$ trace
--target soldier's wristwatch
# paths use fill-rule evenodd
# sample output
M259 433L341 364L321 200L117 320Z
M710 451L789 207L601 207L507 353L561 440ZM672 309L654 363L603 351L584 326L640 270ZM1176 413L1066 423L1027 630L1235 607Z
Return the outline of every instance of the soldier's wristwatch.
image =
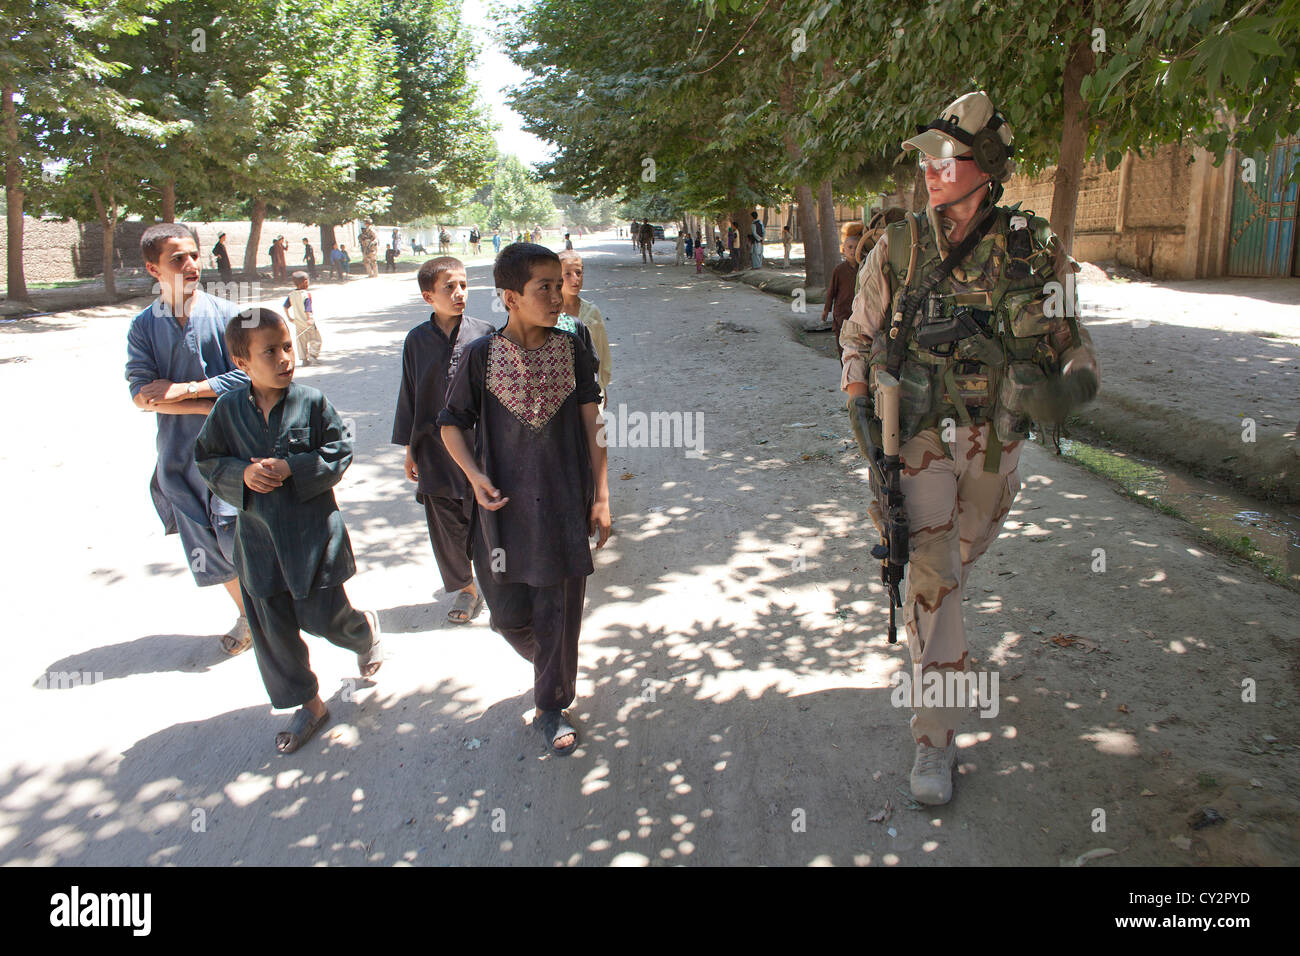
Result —
M189 382L187 389L188 393L191 398L196 397L198 392L198 382Z

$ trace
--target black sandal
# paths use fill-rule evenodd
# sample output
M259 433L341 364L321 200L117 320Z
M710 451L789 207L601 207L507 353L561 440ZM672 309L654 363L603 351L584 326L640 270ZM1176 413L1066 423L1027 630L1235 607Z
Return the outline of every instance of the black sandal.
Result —
M276 735L276 746L279 753L284 754L293 753L309 740L330 716L327 709L318 717L314 717L309 709L303 705L295 712L288 727Z
M537 722L552 751L558 755L566 755L572 752L576 748L578 741L577 731L569 722L563 710L544 710L539 713ZM573 742L566 747L560 747L555 744L558 739L567 735L573 735Z

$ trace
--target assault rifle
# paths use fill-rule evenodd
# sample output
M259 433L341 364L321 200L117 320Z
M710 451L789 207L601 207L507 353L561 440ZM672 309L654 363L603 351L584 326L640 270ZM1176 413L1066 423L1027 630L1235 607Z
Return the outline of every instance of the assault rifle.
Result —
M885 371L878 370L876 380L880 406L878 419L872 418L868 399L862 395L850 400L851 423L861 451L869 466L879 519L875 522L883 540L872 548L872 557L881 561L881 579L889 595L890 609L888 640L891 644L897 643L895 610L902 605L900 588L909 558L909 524L901 488L901 461L899 451L899 382Z

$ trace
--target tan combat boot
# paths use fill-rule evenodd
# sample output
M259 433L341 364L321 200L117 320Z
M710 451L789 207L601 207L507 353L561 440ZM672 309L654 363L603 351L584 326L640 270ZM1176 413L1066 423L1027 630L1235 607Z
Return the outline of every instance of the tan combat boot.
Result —
M910 778L910 785L913 796L918 802L931 805L942 805L950 801L952 796L952 768L956 760L956 745L954 741L944 749L917 743L916 755Z

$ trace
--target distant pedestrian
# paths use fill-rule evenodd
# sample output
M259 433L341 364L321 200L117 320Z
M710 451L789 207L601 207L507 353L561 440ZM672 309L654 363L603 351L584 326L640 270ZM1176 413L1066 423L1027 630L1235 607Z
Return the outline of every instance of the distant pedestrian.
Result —
M391 273L395 272L395 264L397 255L396 250L396 245L391 245L387 247L385 254L385 261L388 271Z
M309 278L313 280L316 278L316 258L314 250L308 238L304 237L302 241L304 245L304 261Z
M686 248L684 235L680 229L676 235L675 244L675 265L681 266L686 262Z
M790 264L790 256L792 241L792 234L788 225L782 227L783 263L783 268L789 268Z
M763 265L763 245L765 237L765 227L757 211L751 211L751 222L750 231L751 247L750 251L751 257L751 269L761 269Z
M653 255L654 231L648 219L641 224L639 231L639 244L642 256L643 263L647 262L647 255L650 264L654 264Z
M570 237L570 233L565 232L564 237L564 245L565 251L573 251L573 244Z
M378 240L369 220L363 222L363 228L358 234L358 240L362 254L363 266L367 276L373 278L378 276Z
M233 278L229 255L225 242L226 233L222 232L218 237L217 244L213 247L211 255L219 272L220 278L223 283L230 283Z
M494 251L494 255L500 253L501 243L501 238L499 230L494 230L492 241Z
M693 259L694 243L692 235L687 231L685 238L685 255L688 261Z
M333 252L331 257L340 279L345 281L348 277L350 262L350 257L347 253L345 245L339 245Z
M282 243L283 237L278 235L274 240L268 251L271 262L273 282L287 279L287 267L285 249Z
M302 366L307 366L318 360L322 342L321 336L315 320L311 295L309 291L310 280L306 273L299 271L292 274L295 286L284 301L283 306L294 327L294 336Z
M450 252L451 236L447 230L439 227L439 256L448 256Z
M728 255L731 261L731 267L732 271L739 271L739 224L733 221L728 228L727 239L727 247Z
M702 273L702 269L705 258L705 249L703 244L697 241L694 246L694 258L696 265L696 270L697 274Z
M477 226L473 224L469 236L469 240L472 252L475 256L481 254L481 234Z

